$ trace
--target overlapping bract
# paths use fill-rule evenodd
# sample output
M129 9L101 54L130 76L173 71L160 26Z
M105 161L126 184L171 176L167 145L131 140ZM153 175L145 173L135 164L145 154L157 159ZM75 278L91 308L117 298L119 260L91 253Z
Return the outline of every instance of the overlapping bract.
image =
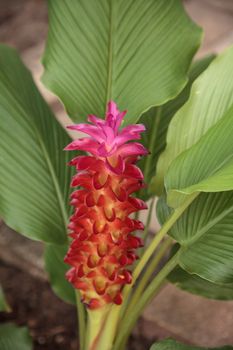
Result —
M76 140L67 146L65 150L79 150L86 151L89 155L79 156L73 159L70 164L76 167L77 172L72 181L72 187L80 187L71 194L71 203L74 207L74 213L71 217L69 227L73 241L64 260L73 267L67 272L67 277L74 287L81 291L83 302L90 308L98 308L108 303L120 304L122 300L121 291L124 285L131 282L131 272L127 269L137 258L135 249L142 245L141 239L132 234L133 230L143 230L143 225L140 221L129 218L130 214L142 209L146 209L146 205L143 201L132 196L132 194L143 186L143 174L135 164L139 156L147 154L147 150L138 142L127 142L136 139L140 139L140 133L145 130L143 125L132 125L119 130L123 118L126 112L120 112L114 102L109 102L105 121L92 115L87 120L94 124L80 124L71 126L68 128L84 132L90 136Z

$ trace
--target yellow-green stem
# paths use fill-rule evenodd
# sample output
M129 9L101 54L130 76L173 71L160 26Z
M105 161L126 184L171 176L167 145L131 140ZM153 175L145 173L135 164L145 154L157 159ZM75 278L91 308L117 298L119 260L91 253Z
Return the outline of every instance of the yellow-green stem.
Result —
M131 310L130 317L123 319L121 323L121 331L116 339L113 350L118 350L122 348L121 346L125 343L137 320L141 313L145 307L151 300L155 295L160 288L169 273L174 269L178 262L178 258L179 250L166 264L163 268L157 275L142 295L136 306Z
M158 246L169 230L179 218L183 213L186 209L193 201L198 195L200 193L195 193L191 195L187 197L187 199L182 205L175 209L169 218L161 228L155 237L147 248L135 269L133 273L133 283L135 283L138 277L146 265L148 261L155 251ZM128 295L132 286L132 284L127 286L124 289L124 297Z
M80 348L81 350L85 349L85 341L86 323L86 313L85 308L81 300L80 292L77 290L75 291L76 297L77 314L78 320L78 326L79 332L78 330Z
M105 340L105 333L107 324L106 323L107 316L111 308L111 306L107 305L107 306L94 310L88 310L87 315L88 313L88 322L86 334L86 343L85 350L110 350L111 348L111 340L110 340L106 338ZM80 350L84 350L84 348L82 349ZM103 343L104 340L104 345Z
M169 237L163 242L162 242L156 255L151 261L149 265L147 267L140 281L140 282L133 293L132 297L128 306L127 307L124 318L125 317L129 317L131 310L132 310L139 300L147 284L159 263L160 263L162 258L167 254L171 247L173 243L172 239Z
M149 208L148 215L147 214L147 219L144 231L142 235L142 239L143 239L145 245L143 251L142 249L142 253L145 249L146 247L146 241L149 233L149 229L152 216L152 214L155 202L155 196L151 201Z
M112 350L114 341L116 335L116 331L118 326L119 318L119 311L121 307L119 305L115 305L113 306L112 306L107 316L104 326L104 328L98 343L98 347L94 350Z
M114 312L114 316L117 321L123 316L128 304L129 295L131 290L133 286L137 280L140 274L146 265L148 261L155 251L160 243L166 235L169 230L183 213L186 209L193 201L197 197L199 193L194 194L189 196L185 202L181 206L174 210L174 211L169 218L162 227L148 247L135 269L133 273L133 279L132 284L124 287L123 294L123 303L121 307L117 306L112 306L112 312ZM114 345L114 349L118 349L115 347Z

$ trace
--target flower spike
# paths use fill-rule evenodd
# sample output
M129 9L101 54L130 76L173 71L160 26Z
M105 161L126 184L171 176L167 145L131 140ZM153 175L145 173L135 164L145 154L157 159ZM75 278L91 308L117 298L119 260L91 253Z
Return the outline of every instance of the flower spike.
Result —
M74 208L74 212L70 219L69 228L72 241L64 261L73 267L67 272L67 278L81 293L83 302L91 309L99 308L109 303L121 304L122 300L121 292L124 285L131 283L132 277L129 268L137 258L135 250L143 245L141 239L132 234L134 230L143 230L143 225L140 221L130 218L130 214L146 208L146 204L142 200L132 197L132 193L143 187L143 174L135 164L139 156L147 154L147 150L139 143L131 141L140 139L140 133L145 131L145 126L138 124L119 129L126 112L120 112L115 102L109 101L105 121L93 115L89 116L88 121L93 124L80 124L69 126L70 129L86 133L90 136L73 141L64 150L77 150L86 151L88 155L75 157L69 164L76 167L77 173L72 180L71 187L82 187L75 190L71 196L71 204Z

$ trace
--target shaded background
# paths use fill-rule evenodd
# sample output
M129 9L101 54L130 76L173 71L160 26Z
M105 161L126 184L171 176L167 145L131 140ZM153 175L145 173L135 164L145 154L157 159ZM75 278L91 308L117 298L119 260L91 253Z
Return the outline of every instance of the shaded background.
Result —
M0 313L0 323L10 320L16 322L20 325L28 325L31 335L33 336L36 350L49 349L67 350L77 349L77 342L75 338L76 321L75 308L60 301L51 291L43 267L43 247L41 243L31 241L19 235L6 227L0 218L0 281L7 295L7 299L12 309L11 314ZM133 350L145 350L153 340L171 336L179 340L198 345L212 347L227 344L233 344L233 302L209 300L183 292L168 284L159 295L146 310L140 320L131 339L129 348ZM20 52L23 59L32 72L38 86L60 121L65 126L69 121L59 101L43 87L39 80L42 72L40 61L44 46L48 25L46 0L0 0L0 42L16 47ZM202 57L208 53L219 52L233 43L233 0L186 0L184 3L187 11L194 20L203 27L205 35L203 44L197 56ZM157 230L157 224L154 220L151 226L151 234Z

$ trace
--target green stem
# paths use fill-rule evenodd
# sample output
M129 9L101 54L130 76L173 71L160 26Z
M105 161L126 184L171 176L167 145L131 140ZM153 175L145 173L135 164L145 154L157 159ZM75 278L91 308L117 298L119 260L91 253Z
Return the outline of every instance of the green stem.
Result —
M113 346L118 320L118 310L108 305L96 310L90 310L88 313L88 328L87 335L86 346L85 350L111 350Z
M129 294L132 290L133 285L135 284L139 276L146 265L148 261L155 251L160 243L166 235L169 230L193 201L198 195L200 193L196 193L189 196L185 202L181 206L174 210L174 211L169 218L161 228L155 237L147 248L138 264L135 269L133 273L133 279L131 284L124 287L123 292L123 302L122 306L117 308L118 312L118 318L122 317L128 305Z
M76 300L77 312L78 320L79 338L80 350L84 350L85 346L85 340L86 322L86 313L85 308L82 302L81 301L81 297L79 292L78 290L74 293L76 293Z
M144 231L142 237L143 240L145 245L144 247L146 247L146 242L149 232L149 228L151 221L152 214L154 206L155 200L155 196L151 201L149 208L149 213L148 211L147 219Z
M100 346L100 343L103 336L103 332L105 331L107 314L109 313L110 308L109 306L105 306L95 310L88 310L88 325L86 335L86 345L85 350L107 350L110 348L108 347ZM81 350L84 350L84 348L81 348Z
M165 255L171 247L173 243L172 239L170 237L163 242L162 242L159 250L156 255L151 261L149 265L147 267L138 285L135 290L128 306L127 307L124 317L130 317L130 313L131 311L137 304L147 284L159 263L161 262L161 260Z
M140 298L138 302L131 311L130 317L125 318L121 324L121 331L118 336L114 345L113 350L117 350L121 348L122 343L124 343L128 337L132 330L138 318L147 304L152 300L156 293L159 289L169 273L174 269L178 262L178 251L166 264L163 268L154 279L145 291Z
M115 309L115 306L113 306L109 313L105 326L103 335L100 342L98 350L112 350L115 336L116 336L116 332L118 324L119 318L119 313L118 309L120 309L120 306L118 305L117 305Z
M186 201L184 201L182 205L175 209L174 211L169 218L161 228L144 253L140 261L136 267L133 273L133 283L135 283L140 274L144 268L157 247L162 240L170 229L183 213L186 209L193 201L198 195L200 193L195 193L187 197ZM130 290L131 287L132 289L132 284L125 287L124 292L124 296L127 296Z

